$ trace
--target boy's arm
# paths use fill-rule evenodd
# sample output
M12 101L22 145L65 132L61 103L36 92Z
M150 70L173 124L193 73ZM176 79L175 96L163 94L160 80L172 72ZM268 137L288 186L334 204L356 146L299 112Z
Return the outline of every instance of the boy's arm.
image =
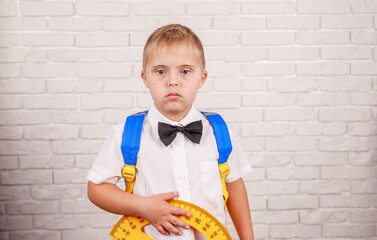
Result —
M166 202L178 196L177 192L164 193L148 197L142 197L131 194L120 189L115 184L108 183L96 184L90 181L88 183L88 196L90 201L99 207L109 212L122 215L128 215L141 217L146 219L162 234L169 235L169 232L179 235L183 233L175 226L179 226L189 230L190 226L177 218L176 216L181 215L189 217L190 213L180 208L171 206Z
M254 238L253 230L248 199L247 194L243 180L241 178L233 182L225 184L229 194L227 202L227 206L228 210L236 229L239 236L240 240L253 240Z

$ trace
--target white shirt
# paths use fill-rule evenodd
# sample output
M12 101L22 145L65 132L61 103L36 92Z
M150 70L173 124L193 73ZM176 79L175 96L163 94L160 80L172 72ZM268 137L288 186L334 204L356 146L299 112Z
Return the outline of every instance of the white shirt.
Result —
M223 200L221 179L219 174L218 161L219 155L213 130L208 120L198 111L193 106L186 117L179 122L173 122L160 113L156 108L152 107L145 118L142 130L140 146L136 167L136 181L133 192L134 194L146 197L165 192L178 191L179 195L178 199L196 204L209 212L225 226L224 200ZM88 181L98 184L105 182L117 183L121 177L121 170L124 165L121 149L121 145L124 123L113 126L110 134L105 141L87 176ZM174 125L183 126L202 119L203 127L203 132L200 144L193 143L185 137L183 133L178 132L174 141L166 147L159 138L158 131L158 121ZM251 168L235 137L230 133L233 149L227 161L230 169L226 182L233 182L251 171ZM205 240L206 238L196 231L182 229L184 234L180 236L173 235L165 236L160 234L153 226L149 225L144 229L148 235L159 240L170 239Z

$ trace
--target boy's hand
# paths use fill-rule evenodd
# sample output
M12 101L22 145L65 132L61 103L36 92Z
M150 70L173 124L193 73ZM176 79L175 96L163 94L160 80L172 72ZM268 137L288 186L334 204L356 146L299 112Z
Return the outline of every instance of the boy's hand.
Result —
M171 233L178 235L182 235L182 231L177 228L177 226L187 229L191 227L176 217L182 215L190 218L190 213L180 208L171 206L166 202L177 197L179 192L169 192L155 195L146 199L146 203L143 216L146 219L163 235L169 235L171 231Z

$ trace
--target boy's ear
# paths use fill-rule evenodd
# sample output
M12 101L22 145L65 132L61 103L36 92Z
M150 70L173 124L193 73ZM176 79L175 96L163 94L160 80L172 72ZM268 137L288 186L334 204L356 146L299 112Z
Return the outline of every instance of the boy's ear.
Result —
M149 86L146 79L146 75L144 71L145 70L141 70L141 78L142 78L144 83L147 88L149 88Z
M208 73L205 69L203 72L201 81L199 85L199 88L201 88L204 84L208 76Z

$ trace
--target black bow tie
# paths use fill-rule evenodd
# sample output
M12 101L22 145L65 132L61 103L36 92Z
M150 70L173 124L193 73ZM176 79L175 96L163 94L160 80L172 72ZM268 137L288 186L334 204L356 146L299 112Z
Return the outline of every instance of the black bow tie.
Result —
M177 134L177 132L182 132L189 139L193 142L199 144L202 134L202 130L203 128L201 120L199 120L182 127L180 126L175 126L168 124L160 122L158 124L158 129L159 137L166 147L167 146L174 140Z

